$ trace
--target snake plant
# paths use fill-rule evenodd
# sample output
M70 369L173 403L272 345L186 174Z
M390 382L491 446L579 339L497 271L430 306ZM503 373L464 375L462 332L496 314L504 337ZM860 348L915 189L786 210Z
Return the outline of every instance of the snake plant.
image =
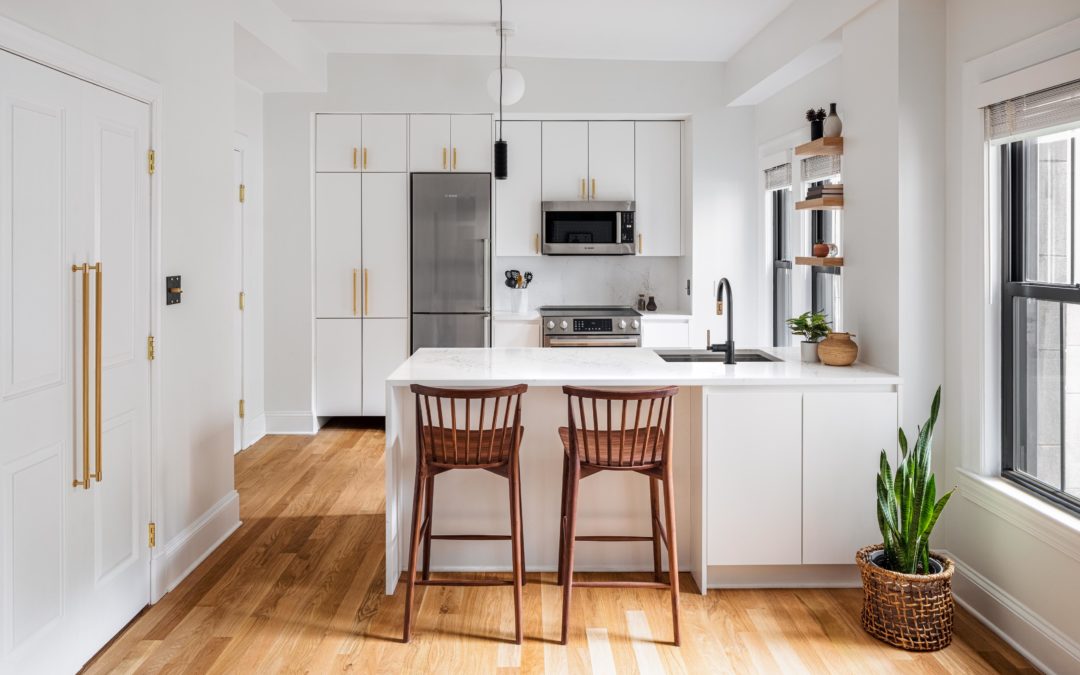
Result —
M929 420L918 430L916 443L909 453L907 439L902 428L897 429L901 456L894 477L885 449L881 452L879 473L877 477L877 516L884 543L883 558L880 562L881 566L892 571L910 574L930 574L929 537L941 513L952 494L952 489L937 501L935 479L930 469L932 436L939 412L941 391L939 386L932 402Z

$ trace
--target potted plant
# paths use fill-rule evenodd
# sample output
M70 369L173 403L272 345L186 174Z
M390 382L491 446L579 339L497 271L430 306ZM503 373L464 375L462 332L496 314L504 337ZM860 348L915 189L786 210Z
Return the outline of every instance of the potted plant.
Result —
M940 649L951 644L954 610L951 582L954 570L953 561L929 550L929 537L953 490L937 499L934 473L930 470L932 437L939 410L941 390L939 386L932 403L929 420L918 430L916 444L910 451L902 428L897 431L901 455L894 475L885 450L881 452L879 473L877 477L877 517L884 543L862 548L856 555L864 590L864 603L861 617L864 630L886 643L912 651L928 651Z
M817 350L819 341L830 333L829 323L823 313L808 311L798 316L785 320L793 335L798 335L804 337L801 346L801 361L808 363L812 363L818 360Z

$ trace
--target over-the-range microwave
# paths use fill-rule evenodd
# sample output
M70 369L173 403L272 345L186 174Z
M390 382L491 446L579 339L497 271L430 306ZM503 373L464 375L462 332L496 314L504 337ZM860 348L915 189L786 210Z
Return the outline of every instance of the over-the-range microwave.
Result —
M542 253L546 255L635 255L634 201L543 201L542 206L543 228Z

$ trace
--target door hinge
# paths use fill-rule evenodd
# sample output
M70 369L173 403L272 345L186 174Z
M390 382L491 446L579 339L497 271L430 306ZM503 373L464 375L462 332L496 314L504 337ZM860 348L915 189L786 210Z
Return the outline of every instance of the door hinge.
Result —
M156 524L151 521L148 525L148 546L152 548L156 547Z
M156 162L155 163L156 158L155 152L153 149L149 149L147 154L148 168L148 173L151 175L155 174Z
M239 294L239 308L242 312L245 308L245 294L242 290Z
M243 203L245 200L246 186L243 184L239 184L239 202Z
M147 356L148 360L155 360L155 340L154 336L148 336L147 341Z
M242 398L240 401L239 399L239 416L240 418L244 418L245 414L245 402Z

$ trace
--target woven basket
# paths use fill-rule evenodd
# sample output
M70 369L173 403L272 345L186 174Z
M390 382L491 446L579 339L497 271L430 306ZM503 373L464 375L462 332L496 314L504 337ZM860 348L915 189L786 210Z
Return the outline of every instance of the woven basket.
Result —
M954 565L948 558L932 553L931 557L942 565L942 571L936 574L922 575L903 574L884 569L871 562L872 555L883 549L882 544L861 548L856 555L856 561L860 569L864 592L864 603L862 613L862 626L868 633L886 643L910 651L931 651L944 648L952 642L954 605L951 587Z

